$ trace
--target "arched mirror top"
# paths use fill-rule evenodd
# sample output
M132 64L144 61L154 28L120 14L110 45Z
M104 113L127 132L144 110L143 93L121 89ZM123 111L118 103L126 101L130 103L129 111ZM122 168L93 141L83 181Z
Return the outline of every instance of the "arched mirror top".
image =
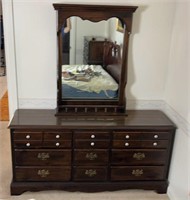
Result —
M73 4L57 4L53 4L54 8L57 12L57 18L58 53L59 59L58 58L57 105L57 114L68 114L87 115L91 114L102 115L116 115L119 113L124 113L126 106L125 88L127 81L127 77L128 49L129 37L132 27L132 18L133 14L137 8L136 6L95 5Z

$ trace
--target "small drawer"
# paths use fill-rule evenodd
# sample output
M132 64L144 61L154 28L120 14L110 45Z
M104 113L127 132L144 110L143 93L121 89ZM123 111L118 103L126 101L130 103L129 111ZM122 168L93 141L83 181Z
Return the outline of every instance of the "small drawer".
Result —
M167 151L165 150L157 149L159 150L147 150L137 149L135 150L112 150L111 163L114 165L165 165L168 155Z
M108 160L109 156L108 151L104 150L95 150L89 151L91 150L75 150L74 153L74 161L75 165L92 165L90 164L97 165L104 165L108 163Z
M19 166L15 167L15 175L14 177L15 181L53 181L69 181L71 178L71 168L69 167L54 167L56 166L50 167L46 167L48 166L42 167L17 167Z
M105 181L107 178L107 168L105 167L91 167L87 166L89 167L75 167L74 170L74 181Z
M109 147L110 141L108 140L75 140L74 143L74 147L80 149L80 148L82 149L86 148L91 149L104 149Z
M74 134L74 138L77 139L101 139L99 140L109 139L110 137L110 136L109 132L105 131L75 131Z
M145 131L139 132L141 131L137 132L123 131L113 131L113 139L124 140L165 140L169 139L169 138L171 134L168 132L143 132Z
M134 166L128 167L130 166L127 166L123 167L111 167L111 180L114 181L122 181L139 180L163 180L166 178L165 169L164 167L160 166L137 166L139 167Z
M71 146L71 140L60 140L56 141L44 141L43 143L43 147L48 148L70 148Z
M42 132L38 131L33 131L21 130L17 130L13 132L13 136L14 140L42 140Z
M26 149L41 147L42 145L42 141L40 140L28 140L30 141L24 140L25 141L21 140L15 140L14 143L14 147L17 148L28 148Z
M72 137L72 133L71 131L65 132L56 132L52 131L50 132L44 132L44 140L70 140Z
M120 149L127 148L125 149L136 148L154 148L152 149L167 148L168 146L168 140L156 140L158 141L150 140L130 140L126 141L122 140L114 140L112 146L114 148Z
M50 165L55 166L66 165L70 165L71 163L71 151L69 150L32 150L34 149L28 150L16 149L14 153L15 155L15 161L16 165L25 166L29 165L32 166L38 165L41 166L43 165L44 166Z

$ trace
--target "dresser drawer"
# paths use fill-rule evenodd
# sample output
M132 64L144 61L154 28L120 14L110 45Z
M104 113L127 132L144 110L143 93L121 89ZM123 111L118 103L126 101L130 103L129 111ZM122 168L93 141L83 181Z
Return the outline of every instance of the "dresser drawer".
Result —
M167 158L167 151L163 150L145 150L139 149L137 150L112 150L111 163L114 165L165 165Z
M69 167L46 167L48 166L42 167L17 167L16 165L15 170L15 181L53 181L69 181L71 178L71 168Z
M74 161L75 165L104 165L108 163L109 155L107 150L91 150L93 151L87 150L75 150L74 153Z
M17 130L13 132L13 136L14 140L26 140L24 141L33 140L42 140L42 133L41 131L37 131L21 130Z
M38 166L45 165L43 166L50 165L54 166L59 165L70 165L71 163L71 151L69 150L28 150L16 149L14 153L15 159L15 163L16 165L25 166L33 166L40 165Z
M97 149L97 148L100 149L108 148L110 144L110 141L108 140L75 140L74 143L74 147L76 148L80 148L78 149L82 148Z
M110 136L109 132L105 131L75 131L74 134L74 138L77 139L101 139L99 140L109 139L110 137Z
M137 180L164 180L166 177L165 172L165 168L161 166L142 166L134 167L136 166L132 166L130 167L112 167L111 170L111 180L114 181L120 181Z
M145 131L139 132L141 131L137 132L123 131L113 131L113 139L126 140L160 140L169 139L170 135L170 133L168 132L143 132Z
M74 181L105 181L107 178L107 168L105 167L75 167L74 170L74 178L73 176Z
M72 132L70 131L64 132L50 131L52 132L48 131L50 132L44 132L44 140L57 140L55 141L62 140L70 140L72 137Z
M156 148L154 149L161 148L167 148L168 146L168 142L169 144L168 140L127 140L129 141L121 140L114 140L112 146L114 148L128 148L126 149L131 148Z
M48 148L69 148L73 145L71 145L71 140L59 140L57 141L44 141L43 143L43 147Z
M37 148L37 147L41 148L42 146L42 140L28 140L30 141L24 140L15 140L17 141L13 141L15 142L13 143L15 148L27 148L28 149L33 148Z

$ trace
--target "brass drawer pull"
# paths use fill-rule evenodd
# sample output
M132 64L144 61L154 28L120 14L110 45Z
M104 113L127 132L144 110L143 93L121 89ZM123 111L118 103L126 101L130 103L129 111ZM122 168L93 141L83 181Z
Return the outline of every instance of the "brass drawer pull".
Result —
M98 158L97 154L92 152L88 153L87 153L85 157L90 160L96 160L94 159Z
M60 137L60 135L56 135L56 139L59 139Z
M138 152L139 153L134 153L133 155L133 159L134 158L137 160L143 160L145 158L145 154L144 153Z
M30 143L26 143L26 146L29 147L30 147Z
M158 137L157 133L155 136L154 134L154 138L157 139Z
M30 139L30 135L26 135L26 139Z
M94 133L92 136L91 134L91 138L94 139L95 137Z
M89 176L90 177L96 176L97 173L96 170L90 169L89 170L85 170L85 175Z
M49 170L41 169L43 170L38 170L38 173L37 173L40 177L44 178L48 176L49 174L50 176L50 174Z
M142 176L144 172L143 173L143 169L136 169L132 170L132 175L137 176Z
M37 158L43 161L49 159L50 158L49 153L42 152L44 153L38 153L38 154Z

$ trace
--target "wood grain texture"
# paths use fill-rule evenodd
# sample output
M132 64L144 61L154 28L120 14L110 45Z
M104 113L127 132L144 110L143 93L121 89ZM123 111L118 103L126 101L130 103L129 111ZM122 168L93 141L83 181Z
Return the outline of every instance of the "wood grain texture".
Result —
M6 91L2 98L0 100L0 121L9 121L9 112L8 99L8 95L7 91Z

